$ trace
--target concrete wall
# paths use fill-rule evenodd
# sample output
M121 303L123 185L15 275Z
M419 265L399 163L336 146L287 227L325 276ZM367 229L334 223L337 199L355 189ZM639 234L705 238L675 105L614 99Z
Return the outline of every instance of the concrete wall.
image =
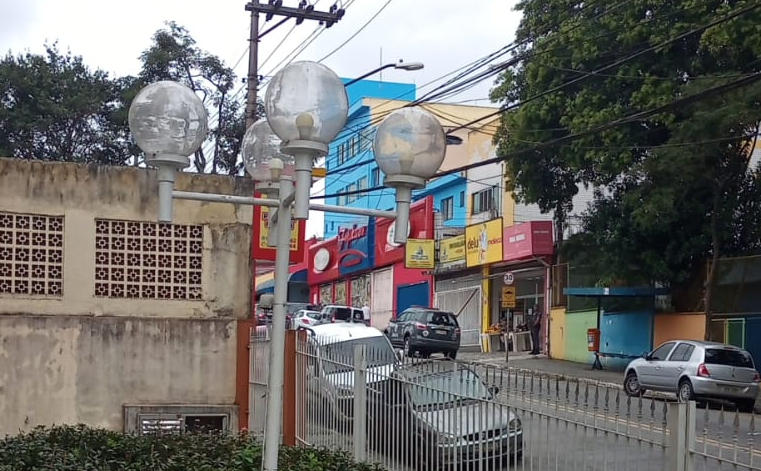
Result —
M594 358L592 353L587 350L587 329L596 327L596 310L566 313L565 322L564 349L564 359L570 361L592 364Z
M667 341L676 339L687 340L703 340L705 332L705 317L704 313L676 313L672 314L656 314L654 320L653 348Z
M565 307L551 309L549 319L549 340L550 348L549 357L556 359L565 359L565 340L566 318Z
M236 322L250 315L250 292L252 281L249 267L252 207L181 201L174 201L174 223L203 225L202 262L202 291L200 300L127 299L95 296L95 218L155 222L157 205L157 178L154 170L0 159L0 212L63 216L63 295L56 298L0 294L0 423L0 436L43 424L79 422L121 430L123 403L164 404L232 404L236 396ZM253 192L249 179L180 173L175 189L248 196Z
M4 419L0 422L0 437L41 424L80 423L117 430L122 430L122 404L232 404L234 400L236 359L235 340L236 322L231 319L144 319L120 317L48 316L26 316L0 315L0 411Z

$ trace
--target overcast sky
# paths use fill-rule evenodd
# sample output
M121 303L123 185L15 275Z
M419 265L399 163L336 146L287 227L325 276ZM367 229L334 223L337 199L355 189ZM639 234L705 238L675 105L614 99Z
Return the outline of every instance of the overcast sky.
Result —
M242 77L247 71L247 40L249 32L249 14L244 10L246 0L220 0L215 2L196 0L133 0L126 2L103 0L25 0L21 1L1 0L0 5L0 49L4 52L42 52L45 42L58 41L60 48L82 56L87 64L115 75L135 74L140 70L139 55L149 46L152 34L170 20L185 26L201 48L219 56ZM409 82L421 85L434 80L511 42L521 15L513 10L514 0L341 0L347 12L340 22L320 34L296 59L319 60L335 49L355 33L377 13L376 17L347 44L323 62L343 77L359 76L385 63L399 60L424 62L425 69L413 72L386 70L382 80ZM260 75L270 75L280 68L279 64L318 28L316 22L305 22L294 29L292 20L263 38L260 47ZM492 82L488 80L449 101L480 100L469 103L490 106L487 96ZM308 236L322 233L322 218L317 214L309 220ZM317 10L327 10L335 0L312 0ZM298 0L282 0L285 6L297 6ZM277 19L265 24L264 28L274 23Z

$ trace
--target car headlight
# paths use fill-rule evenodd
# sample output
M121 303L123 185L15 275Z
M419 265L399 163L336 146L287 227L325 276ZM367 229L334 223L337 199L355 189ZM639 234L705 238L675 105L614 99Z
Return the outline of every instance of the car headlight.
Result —
M458 439L458 437L453 434L449 433L439 433L439 440L440 444L447 445L452 445L457 443Z
M522 424L519 418L515 417L509 421L508 428L509 432L516 432L521 430L522 428Z

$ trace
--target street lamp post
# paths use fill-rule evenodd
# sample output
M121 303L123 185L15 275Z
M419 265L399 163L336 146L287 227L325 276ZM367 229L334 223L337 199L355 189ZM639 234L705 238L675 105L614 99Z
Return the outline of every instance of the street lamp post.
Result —
M386 64L375 69L359 77L357 77L345 83L343 87L347 87L362 80L363 79L368 77L388 68L393 68L397 69L410 71L419 70L424 68L424 64L420 62L408 62L406 63L400 60L399 62Z
M269 369L263 464L266 471L277 471L281 427L284 348L291 219L306 219L310 209L398 219L396 223L408 224L411 189L424 186L425 180L434 174L443 161L446 143L443 129L434 116L419 108L403 108L393 112L379 126L373 146L379 166L386 175L383 184L396 188L397 212L338 206L309 204L313 160L327 154L328 144L343 128L347 119L348 105L344 86L333 71L318 63L302 61L292 63L277 73L270 83L265 98L267 117L248 128L242 144L243 161L257 188L268 198L255 198L173 191L174 172L190 163L188 157L199 148L206 134L207 118L201 102L193 92L180 84L165 82L150 85L139 92L130 109L129 124L137 144L146 154L146 163L159 169L159 221L171 223L171 198L265 206L276 209L270 213L268 245L276 246L274 299L269 360ZM397 243L406 243L407 231L397 230L394 237Z

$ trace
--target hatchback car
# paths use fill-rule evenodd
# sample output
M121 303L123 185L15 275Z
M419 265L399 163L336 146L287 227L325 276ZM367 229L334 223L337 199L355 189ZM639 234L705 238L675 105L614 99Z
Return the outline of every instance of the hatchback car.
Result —
M734 402L740 411L752 413L759 391L759 375L756 369L751 355L743 349L733 346L719 343L699 341L675 340L664 343L651 352L629 363L625 371L624 390L629 395L639 395L648 390L661 391L675 393L680 401L686 402L695 399L722 399Z
M292 316L291 321L291 328L296 329L303 327L312 327L318 325L322 323L321 312L313 310L302 309L298 311Z
M321 314L323 323L348 322L355 322L368 324L364 318L364 313L362 309L348 306L334 305L327 305L322 308Z
M408 365L399 368L391 374L389 379L377 385L377 394L368 395L369 424L375 429L370 437L377 437L376 449L393 453L401 450L417 469L437 469L455 466L463 470L486 469L485 465L505 462L512 458L521 460L523 449L523 431L521 422L512 408L493 399L499 389L485 385L473 369L463 364L450 361L428 361Z
M426 357L433 353L441 352L451 359L455 359L460 346L460 329L457 319L452 313L429 308L412 307L405 310L395 318L390 320L385 332L391 342L394 346L403 348L406 355L410 357L418 355Z

